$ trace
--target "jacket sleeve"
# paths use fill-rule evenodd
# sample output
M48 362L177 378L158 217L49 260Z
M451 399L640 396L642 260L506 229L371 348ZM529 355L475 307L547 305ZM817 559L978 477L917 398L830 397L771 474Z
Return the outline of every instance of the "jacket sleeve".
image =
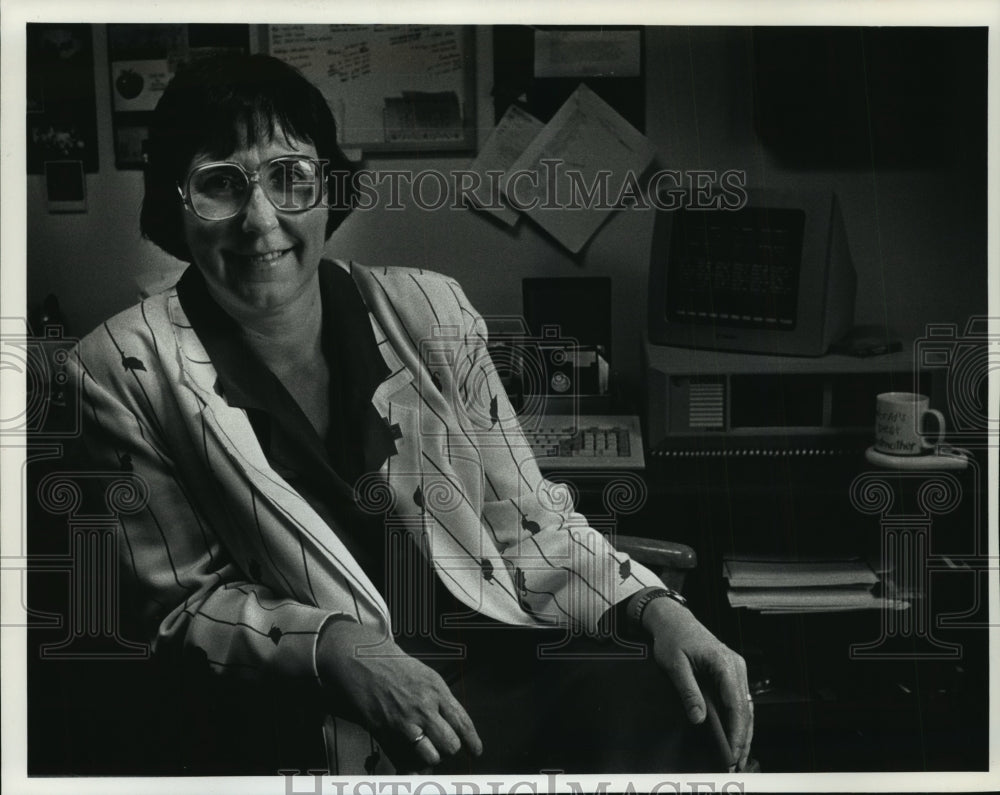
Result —
M488 350L486 324L455 283L452 292L462 315L462 343L456 357L455 385L461 420L477 439L484 475L483 531L491 533L514 580L523 607L538 618L578 626L595 635L603 632L602 617L612 608L644 588L662 584L652 572L618 551L576 511L568 487L543 479ZM523 355L530 360L535 351L524 350Z
M158 354L150 347L130 364L121 351L110 348L113 340L106 324L78 347L68 369L81 400L81 465L105 473L128 471L139 488L134 510L119 511L117 533L119 559L123 588L136 603L125 607L138 615L145 637L158 655L180 653L196 660L201 657L214 671L246 678L271 677L318 679L315 662L316 639L324 623L339 614L275 592L241 570L218 538L215 523L228 520L219 500L218 486L205 476L207 452L191 442L187 428L170 426L178 411L156 379L164 378L153 364Z

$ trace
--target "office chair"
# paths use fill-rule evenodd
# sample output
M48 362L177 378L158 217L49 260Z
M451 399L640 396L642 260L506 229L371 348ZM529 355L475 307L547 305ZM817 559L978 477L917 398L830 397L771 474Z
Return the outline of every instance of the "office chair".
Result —
M613 540L613 544L617 550L629 555L633 559L644 565L657 574L667 587L682 591L687 572L697 566L697 555L691 547L679 543L644 537L624 535L616 535Z

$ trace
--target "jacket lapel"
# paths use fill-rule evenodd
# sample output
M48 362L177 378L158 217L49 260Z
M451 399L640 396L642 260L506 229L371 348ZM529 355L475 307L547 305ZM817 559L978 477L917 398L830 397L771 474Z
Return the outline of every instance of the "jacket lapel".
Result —
M376 391L371 402L397 432L396 455L389 458L382 471L395 498L391 512L393 522L406 528L428 547L435 568L447 588L459 600L494 619L515 624L532 623L519 606L514 583L495 545L483 534L482 515L483 475L481 457L472 440L466 436L451 404L446 399L424 361L453 348L457 327L434 328L426 323L431 339L413 339L400 318L392 297L410 293L408 286L394 283L394 279L410 277L390 271L378 274L352 264L351 270L372 315L373 330L391 374ZM434 345L434 350L420 352L421 345Z
M238 473L249 481L261 495L276 507L276 513L308 536L326 559L348 581L359 594L367 596L364 612L372 616L379 615L388 623L388 610L382 597L335 533L330 532L323 521L300 495L272 469L258 442L245 410L230 407L217 390L218 376L207 354L185 315L178 299L174 293L169 297L167 310L179 354L181 383L196 394L207 433L205 444L215 443ZM289 533L292 529L286 526L280 532Z

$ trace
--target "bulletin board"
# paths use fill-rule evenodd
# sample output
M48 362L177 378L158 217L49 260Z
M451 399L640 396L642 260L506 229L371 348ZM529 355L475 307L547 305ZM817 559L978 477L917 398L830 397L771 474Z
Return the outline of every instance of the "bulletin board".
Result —
M309 25L277 24L265 26L261 38L265 51L293 65L321 89L337 121L339 142L342 148L378 152L465 151L475 150L476 113L474 32L470 26L412 25Z

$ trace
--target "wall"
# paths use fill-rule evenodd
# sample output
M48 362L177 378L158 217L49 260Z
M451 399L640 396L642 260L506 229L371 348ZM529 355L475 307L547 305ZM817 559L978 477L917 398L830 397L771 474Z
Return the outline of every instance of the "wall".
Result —
M975 165L876 172L855 170L804 173L785 168L758 146L753 130L747 31L743 28L648 28L647 33L647 134L659 151L660 166L678 169L745 169L751 185L778 187L805 183L833 187L841 198L849 242L859 277L856 322L885 324L906 336L919 336L926 321L963 323L969 315L986 312L986 221L985 176ZM638 352L645 321L645 282L652 213L636 211L614 215L578 260L567 255L527 220L510 230L477 213L446 209L433 213L414 208L403 213L381 210L353 214L329 241L328 255L375 264L405 264L454 274L483 313L519 314L521 279L526 276L613 275L614 356L627 385L638 379ZM36 303L49 291L57 292L76 335L86 332L110 314L134 302L140 288L168 284L181 266L138 237L141 175L113 168L105 30L96 25L95 38L101 171L88 177L89 212L84 215L47 215L40 177L28 178L28 299ZM481 140L493 122L491 101L492 43L488 28L477 31ZM469 159L371 160L371 168L463 168Z

